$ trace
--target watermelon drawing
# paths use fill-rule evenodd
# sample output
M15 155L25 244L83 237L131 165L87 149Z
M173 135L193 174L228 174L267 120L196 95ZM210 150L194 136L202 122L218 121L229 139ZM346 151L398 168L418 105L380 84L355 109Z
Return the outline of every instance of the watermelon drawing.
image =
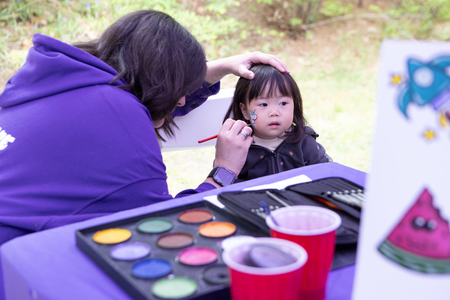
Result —
M389 235L385 241L377 249L388 258L402 266L419 272L428 273L438 273L443 274L450 273L450 230L448 221L442 218L438 209L433 206L433 198L429 191L425 188L417 200Z

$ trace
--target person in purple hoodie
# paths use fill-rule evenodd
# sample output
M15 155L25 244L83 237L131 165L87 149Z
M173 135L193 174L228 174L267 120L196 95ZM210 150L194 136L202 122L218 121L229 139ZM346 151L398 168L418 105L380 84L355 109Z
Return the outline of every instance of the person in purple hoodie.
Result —
M71 45L40 34L35 34L25 64L9 80L0 98L0 244L18 236L170 199L165 169L158 141L158 130L173 131L173 116L183 115L202 104L210 95L218 92L220 79L228 73L252 79L254 74L248 69L253 62L269 63L280 70L288 72L284 63L274 56L257 52L207 62L202 47L189 32L171 17L161 12L149 10L135 12L121 18L109 27L97 40ZM205 191L231 183L243 166L251 141L251 129L243 121L229 120L224 123L217 140L214 170L197 189L182 191L177 197Z

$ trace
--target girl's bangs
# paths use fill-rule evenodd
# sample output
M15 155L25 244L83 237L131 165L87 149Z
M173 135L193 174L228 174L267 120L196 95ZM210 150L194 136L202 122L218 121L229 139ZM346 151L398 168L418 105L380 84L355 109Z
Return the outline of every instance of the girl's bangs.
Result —
M269 98L273 96L279 92L282 96L287 97L293 98L292 90L294 90L288 78L274 68L265 68L262 70L258 69L254 70L251 70L255 72L255 78L251 81L251 85L248 96L249 101L258 98Z

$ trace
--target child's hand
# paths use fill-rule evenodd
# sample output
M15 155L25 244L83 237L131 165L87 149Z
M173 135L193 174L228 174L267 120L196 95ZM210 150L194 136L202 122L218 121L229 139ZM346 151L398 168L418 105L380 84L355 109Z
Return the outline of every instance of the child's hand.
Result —
M224 123L218 135L216 146L216 152L215 156L214 167L224 167L234 172L238 175L245 163L249 148L253 140L251 136L252 130L245 122L240 120L236 121L228 118Z

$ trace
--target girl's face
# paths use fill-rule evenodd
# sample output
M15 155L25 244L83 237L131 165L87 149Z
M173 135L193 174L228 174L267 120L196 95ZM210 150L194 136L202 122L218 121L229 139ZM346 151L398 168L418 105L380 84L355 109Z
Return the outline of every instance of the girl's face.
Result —
M246 104L240 103L240 108L246 120L250 120L252 110L256 116L255 122L256 128L253 125L254 135L263 139L271 139L282 136L291 126L294 118L294 102L292 98L284 96L282 96L278 91L270 97L266 96L261 96Z

